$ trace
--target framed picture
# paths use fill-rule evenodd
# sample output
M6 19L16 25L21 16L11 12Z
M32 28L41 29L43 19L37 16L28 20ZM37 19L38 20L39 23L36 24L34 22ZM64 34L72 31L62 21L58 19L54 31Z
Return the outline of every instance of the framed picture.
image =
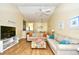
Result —
M77 16L73 18L70 20L70 27L73 28L78 28L79 26L79 16Z
M64 22L63 21L59 21L58 24L58 28L60 29L64 29Z

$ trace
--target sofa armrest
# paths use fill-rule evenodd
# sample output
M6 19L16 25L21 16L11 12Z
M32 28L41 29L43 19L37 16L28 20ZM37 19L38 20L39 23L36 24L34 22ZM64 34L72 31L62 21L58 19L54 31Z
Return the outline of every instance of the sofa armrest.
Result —
M28 34L27 37L27 41L30 41L30 38Z

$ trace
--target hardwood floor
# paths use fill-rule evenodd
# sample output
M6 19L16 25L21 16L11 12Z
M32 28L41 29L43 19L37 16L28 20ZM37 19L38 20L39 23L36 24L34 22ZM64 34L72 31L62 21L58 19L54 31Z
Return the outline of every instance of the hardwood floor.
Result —
M47 48L43 49L32 49L31 46L31 42L27 42L25 39L21 39L19 43L12 47L0 54L1 55L54 55L54 53L53 53L48 45L47 43Z

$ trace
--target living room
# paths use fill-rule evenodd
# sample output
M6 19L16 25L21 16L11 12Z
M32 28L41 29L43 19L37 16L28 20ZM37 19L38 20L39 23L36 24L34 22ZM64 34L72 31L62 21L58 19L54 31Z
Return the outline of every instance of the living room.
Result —
M1 27L0 25L1 32L0 30L1 35L0 36L1 36L0 41L0 54L3 55L78 55L79 53L79 34L78 36L79 30L78 31L79 22L79 13L78 8L79 10L79 4L77 3L73 4L75 3L61 3L63 4L59 3L11 3L13 4L9 3L3 3L1 4L0 5L0 23ZM54 37L51 37L52 32ZM8 43L8 47L6 46ZM41 52L42 51L44 52Z

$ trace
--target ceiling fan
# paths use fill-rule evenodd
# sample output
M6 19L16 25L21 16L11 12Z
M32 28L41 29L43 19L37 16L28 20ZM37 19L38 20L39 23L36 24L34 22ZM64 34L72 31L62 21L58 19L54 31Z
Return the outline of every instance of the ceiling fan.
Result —
M41 14L45 15L49 15L51 13L51 9L42 9L40 8L39 10Z

